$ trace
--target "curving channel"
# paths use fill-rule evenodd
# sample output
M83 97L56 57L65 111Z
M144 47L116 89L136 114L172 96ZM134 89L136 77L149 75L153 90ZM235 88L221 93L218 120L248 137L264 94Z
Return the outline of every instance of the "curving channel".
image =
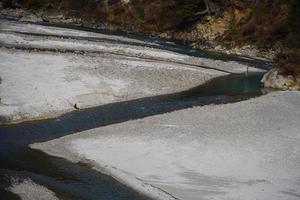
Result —
M62 159L50 156L41 152L28 148L28 145L32 143L41 142L78 132L94 128L141 118L196 106L230 103L244 100L262 95L262 88L260 82L262 75L261 73L253 73L248 75L242 74L235 74L216 78L202 85L183 92L140 99L124 102L115 103L87 109L74 111L56 118L10 125L6 125L0 126L0 197L7 200L14 200L20 198L5 190L11 185L10 181L12 177L17 177L23 179L30 178L35 182L44 186L55 192L59 199L98 200L142 200L147 198L124 186L108 176L95 171L89 167L79 163L74 164ZM179 45L166 48L195 55L196 56L213 57L217 59L213 54L210 55L188 50ZM255 64L262 66L268 66L268 64L261 61L255 61ZM253 60L242 59L241 62L248 62L253 65Z
M62 199L103 200L107 199L114 200L124 200L147 199L125 187L109 177L92 170L87 166L71 163L65 160L47 155L41 152L28 148L28 144L45 141L77 132L89 129L107 125L164 113L196 106L201 106L211 104L220 104L240 101L262 95L260 80L263 74L257 73L256 74L242 75L231 75L217 78L203 85L184 92L141 99L125 102L115 103L88 109L81 110L66 114L57 118L31 122L27 122L14 125L0 126L0 178L0 196L8 200L19 199L4 189L10 186L10 177L29 178L55 192L58 197Z

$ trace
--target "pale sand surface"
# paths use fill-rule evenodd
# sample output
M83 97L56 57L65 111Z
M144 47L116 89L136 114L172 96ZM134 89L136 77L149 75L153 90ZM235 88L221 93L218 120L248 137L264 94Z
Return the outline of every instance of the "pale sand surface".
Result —
M1 20L0 31L0 77L0 123L8 123L52 117L74 110L74 105L81 109L116 102L182 91L198 86L215 77L233 73L245 72L247 66L234 62L227 62L203 58L198 58L160 49L128 44L119 44L118 41L124 41L145 44L141 41L119 36L113 36L69 29L65 28L47 27L39 25L18 23ZM78 40L58 37L63 36L82 36L109 39L116 42L110 43L103 41L92 41L82 38ZM52 34L56 37L32 35L34 34ZM211 69L200 68L194 65L203 65ZM252 72L262 71L255 68L249 68Z
M25 23L17 23L14 21L9 21L3 20L0 26L1 31L12 32L26 33L41 34L52 36L67 36L84 37L89 38L106 39L110 39L119 41L134 42L142 44L149 44L149 43L139 40L131 38L124 37L122 36L106 35L106 34L90 32L82 30L78 30L63 28L52 26L44 26L35 24Z
M51 155L65 158L74 162L80 161L92 164L96 169L109 174L133 188L158 199L166 199L173 198L188 200L224 199L261 200L269 199L276 200L295 200L300 198L300 92L276 92L254 99L232 104L197 107L175 112L90 130L43 143L30 145L35 149L39 149ZM168 197L160 195L158 191L164 191ZM151 186L154 190L145 189L144 185Z
M108 35L72 29L55 27L49 27L33 24L19 23L2 20L0 26L0 42L3 46L44 49L61 50L87 51L123 54L130 56L135 56L139 57L157 59L176 62L180 62L188 64L200 65L227 71L231 73L240 73L246 71L246 66L235 62L226 62L204 58L195 57L181 54L170 51L159 49L160 44L129 38L122 36ZM251 67L249 67L249 71L262 71L262 70ZM101 41L93 40L89 40L89 38L99 39ZM42 34L41 36L33 35L31 34ZM145 46L146 44L152 46L152 48ZM111 42L104 41L106 39L110 40ZM129 44L123 43L121 42L129 42ZM70 39L74 36L76 39Z
M55 193L45 187L34 182L30 179L21 180L15 179L13 179L12 182L13 183L7 190L17 195L23 200L60 200L56 197Z
M58 51L86 52L101 53L107 53L121 55L126 55L132 57L164 61L172 63L180 63L184 65L192 65L203 66L218 70L226 71L228 73L244 73L247 69L245 65L232 61L224 62L224 61L208 59L209 58L202 58L185 55L170 51L164 50L157 48L152 48L143 46L139 46L127 44L119 44L117 39L114 44L103 41L90 41L82 39L68 39L57 37L50 37L30 35L26 34L27 35L11 32L12 33L2 32L0 28L0 44L3 46L19 48ZM250 72L261 72L262 70L250 67L248 69Z
M102 55L82 55L66 54L43 52L32 52L16 50L0 49L0 74L1 78L0 91L1 102L0 103L0 114L2 118L2 122L6 122L27 120L47 116L55 116L62 113L74 110L75 103L80 108L85 108L120 101L124 101L139 98L182 91L199 85L216 76L224 75L224 73L211 70L200 70L195 68L160 62L145 62L140 59L129 58L120 56Z

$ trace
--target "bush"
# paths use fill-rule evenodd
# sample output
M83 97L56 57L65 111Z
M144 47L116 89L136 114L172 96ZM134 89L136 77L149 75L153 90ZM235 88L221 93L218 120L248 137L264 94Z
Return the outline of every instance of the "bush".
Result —
M298 49L286 49L276 55L274 59L274 64L277 68L281 69L281 73L287 75L300 75L300 48Z

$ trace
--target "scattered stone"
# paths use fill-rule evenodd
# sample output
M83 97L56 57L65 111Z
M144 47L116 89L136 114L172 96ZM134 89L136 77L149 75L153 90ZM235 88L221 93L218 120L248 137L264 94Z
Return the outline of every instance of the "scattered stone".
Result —
M31 22L35 23L39 22L43 22L43 20L41 16L38 16L34 14L31 14L24 16L19 20L22 22Z
M3 15L12 17L19 18L24 17L22 16L30 14L29 11L27 11L23 9L13 9L9 8L7 9L2 9L0 10L0 14Z
M76 104L78 103L74 104L74 108L77 110L80 109L78 105Z
M300 78L299 76L285 75L281 74L279 69L278 68L274 68L272 69L263 76L262 82L264 85L264 87L274 88L278 89L289 90L300 90Z

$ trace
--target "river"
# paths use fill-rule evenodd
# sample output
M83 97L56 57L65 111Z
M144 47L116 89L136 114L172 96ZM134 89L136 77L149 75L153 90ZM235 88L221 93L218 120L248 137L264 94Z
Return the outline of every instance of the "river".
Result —
M94 128L159 114L170 112L195 106L201 106L211 104L217 104L230 103L244 100L262 95L262 88L260 82L262 75L261 73L251 73L247 75L243 74L234 74L213 79L205 84L180 93L150 97L123 102L109 104L97 107L75 111L56 118L22 123L11 125L6 125L0 126L0 197L6 200L20 199L5 189L11 185L10 181L12 177L23 179L29 178L35 182L42 185L55 192L58 198L62 199L99 200L141 200L146 198L119 183L110 177L99 173L82 164L74 164L62 159L50 156L41 152L31 149L27 146L32 143L40 142L49 140L74 133ZM145 40L153 40L161 44L165 44L166 49L190 55L210 58L215 59L233 60L258 66L269 67L269 63L257 60L231 56L226 56L218 54L194 50L171 42L144 37ZM131 37L141 37L131 35Z

